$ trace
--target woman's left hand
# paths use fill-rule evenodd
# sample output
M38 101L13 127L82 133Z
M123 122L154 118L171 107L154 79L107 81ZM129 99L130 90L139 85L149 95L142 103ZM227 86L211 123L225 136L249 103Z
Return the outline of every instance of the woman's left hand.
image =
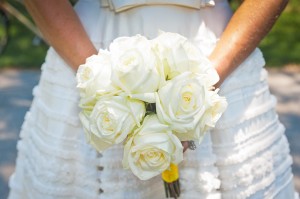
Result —
M183 147L183 152L184 152L189 148L189 144L188 141L183 141L181 142Z

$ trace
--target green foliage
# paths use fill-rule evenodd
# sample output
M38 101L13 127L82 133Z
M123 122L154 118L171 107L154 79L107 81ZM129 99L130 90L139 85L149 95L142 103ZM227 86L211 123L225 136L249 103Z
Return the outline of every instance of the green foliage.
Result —
M291 64L300 64L300 11L300 0L290 0L286 8L281 15L269 33L262 41L259 47L263 52L266 60L267 66L277 67L286 65ZM230 3L233 10L236 10L243 0L230 0Z
M48 47L45 43L35 44L33 43L37 39L35 35L15 18L14 16L9 16L10 21L9 32L9 39L8 44L4 52L0 56L0 69L3 68L13 67L14 68L36 68L40 67L44 60L45 55ZM25 9L23 5L17 2L13 1L9 1L11 4L24 13L28 16Z
M299 16L300 10L300 0L290 0L290 1L286 8L276 23L271 31L263 41L261 42L260 47L263 52L268 66L280 66L290 64L300 64L300 14Z

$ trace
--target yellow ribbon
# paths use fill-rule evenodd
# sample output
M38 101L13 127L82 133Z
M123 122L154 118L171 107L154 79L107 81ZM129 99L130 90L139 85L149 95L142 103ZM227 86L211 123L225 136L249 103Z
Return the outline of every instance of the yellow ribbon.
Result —
M171 183L179 179L179 174L177 165L176 165L172 163L171 162L169 169L164 171L163 173L162 171L162 178L165 182L170 183Z

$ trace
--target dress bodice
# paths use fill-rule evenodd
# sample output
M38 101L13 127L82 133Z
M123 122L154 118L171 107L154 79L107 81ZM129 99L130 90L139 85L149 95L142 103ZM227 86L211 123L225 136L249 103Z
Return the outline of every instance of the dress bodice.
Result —
M116 12L121 12L135 7L149 5L170 5L181 6L189 8L199 9L203 7L212 6L216 5L215 4L214 0L100 0L102 8L103 7L108 7Z
M174 32L178 33L186 37L191 41L202 48L205 54L209 54L214 47L214 45L222 33L228 22L232 14L230 7L227 0L80 0L77 4L75 8L82 21L84 21L84 25L93 42L95 43L97 48L107 48L110 42L114 39L121 36L130 36L138 34L144 35L150 39L156 37L159 31Z

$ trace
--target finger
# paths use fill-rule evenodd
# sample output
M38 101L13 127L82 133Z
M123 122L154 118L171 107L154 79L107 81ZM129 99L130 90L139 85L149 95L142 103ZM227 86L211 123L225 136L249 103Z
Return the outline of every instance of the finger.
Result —
M188 141L183 141L181 142L183 147L183 152L185 152L188 148L189 146Z

